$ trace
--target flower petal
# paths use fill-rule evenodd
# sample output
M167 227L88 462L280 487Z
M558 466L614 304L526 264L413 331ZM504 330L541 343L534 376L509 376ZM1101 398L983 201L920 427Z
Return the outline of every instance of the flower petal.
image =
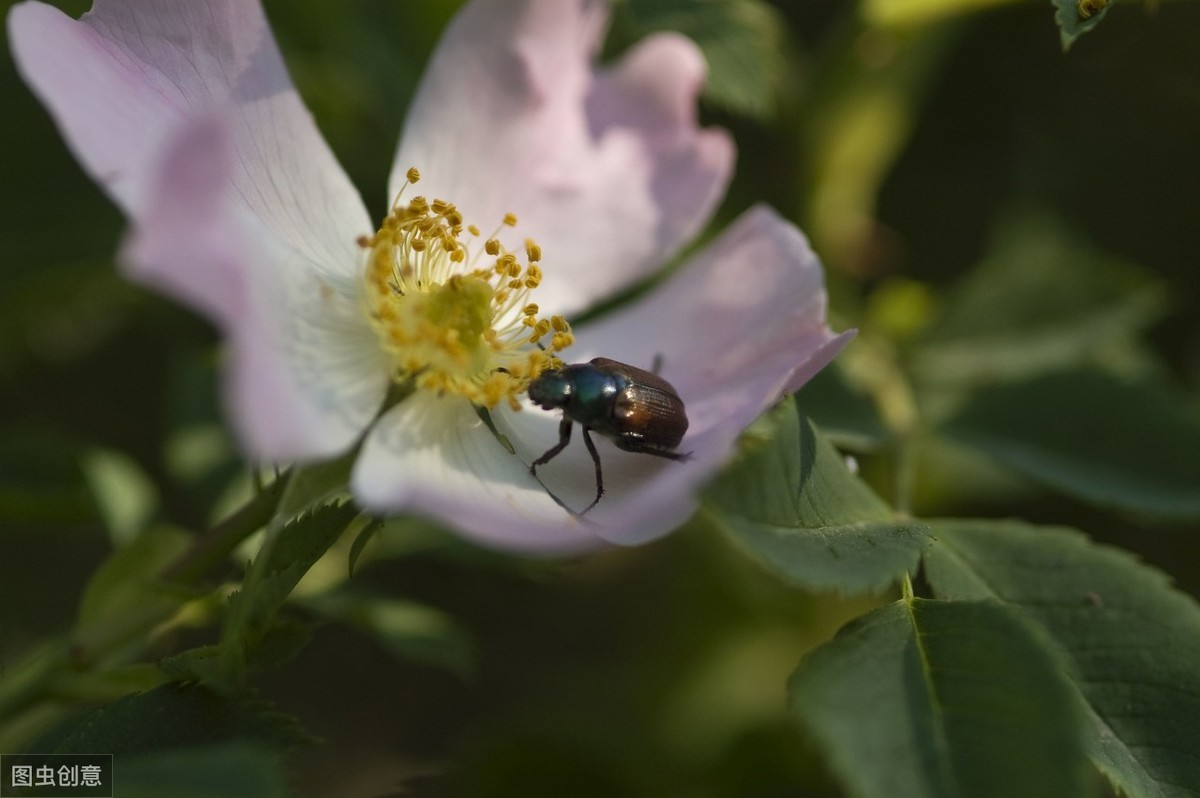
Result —
M831 360L852 335L831 333L825 321L825 296L820 265L801 233L767 208L753 208L716 241L645 299L577 330L581 345L603 346L601 354L647 369L662 354L665 374L686 401L691 425L680 449L693 455L684 463L619 450L599 435L592 435L598 451L606 494L582 519L563 508L581 512L596 495L595 466L576 427L572 443L537 471L541 485L530 479L525 467L557 443L559 415L528 406L516 414L502 408L492 413L493 423L517 451L510 455L463 401L415 395L391 411L368 437L351 483L355 494L369 509L389 511L410 507L449 522L464 534L492 545L543 550L567 549L600 539L623 544L642 543L673 530L696 510L698 490L727 459L741 431L766 408Z
M8 19L12 49L22 75L54 115L72 151L132 218L148 210L154 168L183 123L218 109L230 118L237 157L230 175L242 203L271 232L337 276L353 274L356 236L373 230L362 202L319 134L291 82L259 4L253 0L190 0L184 3L155 0L98 0L78 22L42 3L27 2L14 7Z
M709 473L652 456L619 450L606 438L593 433L591 437L599 455L605 492L598 504L584 516L558 516L558 523L583 524L583 530L599 540L628 545L642 543L672 531L689 518L697 506L696 492ZM540 487L573 513L580 513L594 500L596 493L595 466L582 439L582 429L575 425L569 446L537 471ZM559 413L551 413L527 404L519 414L502 411L493 414L497 427L515 447L517 460L531 464L558 441ZM685 442L684 452L692 449L690 436Z
M571 354L580 359L600 354L647 369L659 355L663 357L663 374L684 395L709 396L716 389L749 388L748 379L763 379L775 384L775 395L764 397L764 408L786 391L794 390L830 360L849 338L833 334L826 324L826 296L821 265L802 233L767 206L756 206L741 216L714 241L644 298L577 330L578 345ZM604 350L592 353L587 349L602 343Z
M487 229L509 211L519 216L521 235L536 239L545 253L546 271L537 301L556 313L571 313L650 274L696 233L723 192L732 170L733 144L724 131L698 129L694 101L706 74L703 60L694 44L676 35L651 36L632 49L613 69L594 73L590 61L600 46L608 5L601 0L478 0L467 5L447 29L411 108L391 178L393 193L402 185L406 168L415 165L427 175L417 191L455 201L469 221Z
M670 462L650 456L622 452L604 442L599 447L608 494L587 518L596 524L595 533L615 543L640 543L665 533L687 517L696 505L695 493L727 459L742 429L785 393L796 389L837 354L854 333L833 334L825 322L826 297L820 264L801 233L766 207L749 210L716 240L645 298L576 330L578 344L571 354L580 361L600 354L648 370L661 355L663 373L684 399L691 424L679 450L693 453L688 462ZM569 505L595 494L591 459L582 444L574 444L538 472L549 487ZM551 425L523 422L522 433L512 437L531 452L545 450L557 440Z
M359 255L354 238L372 229L362 203L320 136L291 83L258 3L232 0L174 3L151 0L100 0L78 22L41 3L20 3L8 17L13 54L26 80L47 105L76 156L132 219L131 231L123 252L129 274L204 312L224 330L232 345L227 397L243 444L253 456L274 459L327 456L348 447L371 419L386 389L386 377L356 299Z
M469 538L493 546L523 551L560 552L577 550L598 544L587 523L571 517L529 476L527 467L496 440L470 404L460 398L417 392L388 411L367 436L351 478L351 490L365 508L378 513L412 510L450 525Z
M388 384L385 359L357 303L334 290L299 252L290 249L262 230L259 221L236 202L233 182L227 178L235 161L231 132L219 117L189 121L153 173L147 210L133 223L121 253L127 271L137 280L187 300L213 317L231 341L225 399L244 448L257 456L279 460L332 455L348 447L365 428L378 409Z

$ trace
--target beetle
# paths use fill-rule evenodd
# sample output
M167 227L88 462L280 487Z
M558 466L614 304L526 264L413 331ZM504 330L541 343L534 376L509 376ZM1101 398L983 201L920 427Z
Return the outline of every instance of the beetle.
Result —
M657 374L608 358L598 357L586 363L568 365L542 372L530 382L526 392L533 403L547 410L559 409L563 411L558 442L530 465L530 473L536 477L537 467L548 463L568 445L574 422L582 427L584 442L594 462L597 490L595 498L579 515L585 514L597 505L604 493L601 460L589 433L593 432L611 439L619 449L680 461L688 459L691 454L676 451L689 426L684 404L675 388Z

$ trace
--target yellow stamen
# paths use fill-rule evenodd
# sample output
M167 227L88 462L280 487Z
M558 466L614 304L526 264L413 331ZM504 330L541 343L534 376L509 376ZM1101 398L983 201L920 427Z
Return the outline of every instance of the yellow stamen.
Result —
M524 240L524 263L498 240L499 229L517 224L514 214L506 214L498 231L484 241L481 252L471 252L470 239L480 236L478 227L464 224L463 216L451 201L414 196L406 205L401 202L402 189L375 235L359 237L358 243L367 253L363 270L364 306L384 350L390 355L395 381L411 380L418 389L461 395L477 405L492 408L504 403L516 409L529 381L548 368L562 365L555 355L574 341L564 317L538 318L539 308L529 297L542 279L542 249L531 239ZM405 188L421 178L416 168L407 170ZM476 263L483 256L493 259L489 262Z

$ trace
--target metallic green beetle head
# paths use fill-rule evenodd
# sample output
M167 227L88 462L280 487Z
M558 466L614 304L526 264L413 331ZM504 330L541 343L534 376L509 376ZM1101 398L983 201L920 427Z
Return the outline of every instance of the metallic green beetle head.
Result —
M527 390L530 400L537 405L545 409L555 409L564 407L570 400L574 387L573 382L563 370L557 369L551 369L543 372L530 382Z

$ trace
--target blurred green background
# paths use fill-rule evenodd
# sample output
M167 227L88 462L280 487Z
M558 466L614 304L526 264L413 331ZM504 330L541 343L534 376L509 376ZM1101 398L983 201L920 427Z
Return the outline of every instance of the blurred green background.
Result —
M1200 4L1123 2L1064 55L1048 2L1002 3L977 13L918 19L899 29L878 25L845 0L762 3L745 0L631 0L619 4L608 50L615 53L651 29L680 28L703 43L714 73L702 116L733 131L739 146L737 175L718 219L725 222L753 202L770 202L807 231L827 266L835 328L860 326L865 338L903 349L928 331L981 322L978 314L1016 325L1037 312L1024 305L967 298L963 281L982 261L1055 292L1103 297L1124 310L1073 343L1114 373L1151 377L1195 397L1200 378L1200 295L1196 286L1200 222ZM836 789L786 715L784 681L802 654L875 602L799 592L742 556L720 533L698 522L656 544L563 562L524 561L477 551L417 524L390 527L353 584L441 609L456 622L471 651L451 667L392 652L378 639L333 622L319 627L303 654L257 686L323 741L294 762L301 795L375 795L395 791L480 795L831 795ZM216 336L203 320L118 278L111 261L124 227L120 216L74 163L44 111L21 84L6 52L0 83L3 106L0 213L0 677L42 637L71 624L86 579L139 514L197 529L236 491L238 465L221 430L215 397ZM382 212L386 174L406 108L436 37L458 4L369 1L267 0L267 11L298 87L373 212ZM1071 525L1136 552L1198 595L1200 568L1190 526L1110 514L1047 492L933 441L920 452L914 512L1006 516ZM912 369L971 371L974 354L933 347L899 363ZM862 472L891 500L892 468L865 447ZM114 508L103 485L114 481L143 498ZM944 396L935 375L918 401L933 416ZM815 387L814 408L829 407L828 388ZM212 637L177 639L159 654ZM922 4L878 2L870 8L915 8ZM77 16L87 3L54 3Z

